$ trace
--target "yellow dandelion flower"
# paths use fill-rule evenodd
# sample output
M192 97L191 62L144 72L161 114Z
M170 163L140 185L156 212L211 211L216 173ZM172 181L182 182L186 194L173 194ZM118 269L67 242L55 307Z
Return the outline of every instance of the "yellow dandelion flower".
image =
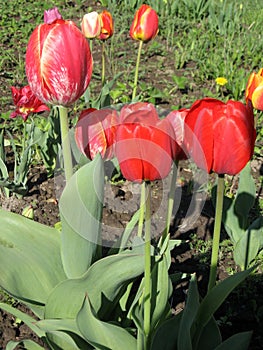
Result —
M215 79L216 84L223 86L226 84L227 84L228 80L226 78L222 77L219 77Z

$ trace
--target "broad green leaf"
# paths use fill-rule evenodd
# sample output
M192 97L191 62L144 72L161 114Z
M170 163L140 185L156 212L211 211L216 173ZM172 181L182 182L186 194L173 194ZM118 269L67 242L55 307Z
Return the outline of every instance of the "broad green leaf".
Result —
M95 159L79 169L72 177L66 186L62 194L60 201L60 212L62 227L62 245L61 250L63 265L66 273L69 278L77 278L84 274L95 259L98 251L98 247L101 243L100 241L101 219L103 202L104 182L104 173L103 162L99 154Z
M152 287L151 298L151 332L165 319L166 319L170 312L170 305L168 301L171 295L172 291L172 287L168 272L170 265L170 251L167 246L166 250L162 256L158 261L154 263L151 274Z
M239 176L239 179L238 188L235 200L235 212L237 216L241 219L243 218L243 223L242 228L245 229L247 228L247 221L248 215L250 211L254 204L256 195L256 189L255 182L251 174L251 168L250 161L246 166L241 172Z
M263 243L263 228L262 224L263 222L262 217L256 220L242 236L235 246L234 251L234 259L236 263L240 266L242 270L246 269L250 264L256 257L260 249L262 249Z
M83 305L77 317L77 323L78 327L83 335L87 341L97 349L106 350L121 350L125 349L130 350L137 350L136 339L126 330L116 325L101 321L97 317L94 313L91 307L90 302L86 296Z
M182 312L168 319L164 322L162 323L160 327L158 327L154 334L150 350L173 350L177 349L177 342L180 322L181 320Z
M22 321L39 337L45 337L45 332L41 331L36 325L36 320L30 316L28 314L24 313L16 308L15 308L8 304L4 303L0 303L0 308L5 311L10 313Z
M247 350L249 346L250 341L252 334L252 332L242 332L234 335L227 339L221 344L214 349L216 350Z
M49 227L43 225L16 214L5 211L0 209L0 283L1 287L16 298L25 302L38 305L44 305L52 289L60 282L66 279L61 260L60 253L60 234L56 229Z
M194 337L193 343L197 343L199 339L203 329L207 324L215 312L218 308L224 301L234 288L248 277L252 269L250 269L245 271L239 272L227 278L221 282L219 282L216 286L212 288L202 301L198 310L195 321L195 329L196 329Z
M28 350L42 350L45 348L43 347L31 340L22 340L20 341L9 341L6 347L6 350L12 350L16 349L18 345L22 345L23 347L24 348Z
M75 319L45 319L40 321L36 322L36 326L43 331L47 333L47 336L49 343L54 344L62 349L78 349L88 350L93 349L84 339L77 326Z
M213 316L209 321L205 327L204 327L199 340L198 345L195 350L213 350L222 342L222 338L217 323L214 318Z
M194 274L191 278L188 293L185 307L182 313L182 315L179 329L177 346L178 350L192 350L191 329L192 325L197 313L199 306L199 296L196 279Z
M109 316L110 312L114 307L118 299L119 294L129 283L143 272L144 266L144 259L142 255L122 254L117 254L99 260L90 267L86 274L80 278L67 280L58 285L51 293L46 305L45 314L45 318L75 318L82 305L85 294L88 294L96 313L99 313L101 318Z

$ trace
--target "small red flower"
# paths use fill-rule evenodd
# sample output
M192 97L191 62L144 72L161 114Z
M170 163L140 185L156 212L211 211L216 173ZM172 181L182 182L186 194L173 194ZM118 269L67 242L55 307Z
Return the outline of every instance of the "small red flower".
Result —
M212 171L219 174L225 174L234 175L240 172L251 158L253 154L255 138L254 120L252 110L247 106L240 102L231 100L226 103L210 98L205 98L195 102L190 109L185 118L185 140L188 151L197 165L209 173Z
M25 86L21 88L17 88L13 86L11 88L13 100L16 107L15 111L11 113L10 118L14 118L19 115L20 117L21 115L25 122L30 114L33 113L38 113L49 110L49 108L38 99L32 92L30 86Z
M190 109L183 109L179 110L175 110L171 112L167 115L168 120L170 121L173 127L175 135L175 141L177 145L175 148L175 154L173 155L173 159L176 160L181 160L186 159L188 158L185 152L186 150L184 143L184 137L185 131L184 133L185 125L185 118L189 110Z
M151 40L157 35L158 31L158 16L156 12L148 5L143 4L137 11L133 20L132 24L130 28L130 35L132 39L136 40L140 40L146 43L147 42Z
M100 18L100 22L101 26L100 34L98 35L98 39L102 40L106 40L112 36L114 31L114 25L112 16L109 11L104 10L103 12L99 14Z
M61 19L57 19L50 24L45 23L38 26L33 32L29 40L26 55L26 72L29 84L34 94L45 103L49 103L53 105L58 105L67 106L75 102L85 91L89 84L92 72L92 58L88 42L82 33L72 21L65 21Z
M263 69L262 67L256 75L256 73L252 73L249 78L246 89L246 102L251 101L252 105L255 109L262 110L263 110Z
M114 153L113 146L114 148L116 128L118 120L117 117L117 113L115 110L107 109L97 110L93 108L83 110L77 123L75 131L75 139L78 147L82 153L86 155L89 159L93 159L99 152L103 159L111 159Z
M130 105L125 106L121 109L120 116L120 122L117 128L116 137L115 151L123 176L128 180L141 183L143 181L151 181L164 178L169 174L171 167L173 151L173 146L174 132L171 124L168 119L159 119L157 112L153 105L149 103L138 102Z

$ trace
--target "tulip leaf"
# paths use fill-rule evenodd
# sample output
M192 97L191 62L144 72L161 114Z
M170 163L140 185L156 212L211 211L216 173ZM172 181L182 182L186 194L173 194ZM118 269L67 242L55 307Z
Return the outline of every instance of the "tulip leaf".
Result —
M234 335L227 339L214 349L215 350L231 350L235 349L242 350L247 350L249 346L250 341L252 334L252 332L248 331L250 332L241 332Z
M43 331L47 333L47 337L50 344L54 344L62 349L69 349L69 345L71 349L82 349L89 350L93 349L84 339L79 330L76 323L76 319L62 319L46 319L36 322L36 326Z
M255 220L250 226L246 232L244 232L242 236L235 246L234 253L234 260L243 270L247 268L250 264L256 257L259 251L259 250L263 248L263 216Z
M104 171L102 158L98 155L95 159L82 167L73 175L63 191L60 201L60 211L62 227L62 245L61 249L63 265L66 273L69 278L75 278L79 277L85 273L96 258L98 253L98 247L101 243L100 241L101 219L103 202L104 180Z
M85 294L88 294L96 313L99 313L101 318L108 316L117 303L121 291L125 292L125 287L136 277L143 273L144 265L144 259L142 255L124 254L119 254L106 257L95 262L81 278L75 279L69 279L59 284L51 293L46 305L45 314L45 318L75 318L82 305Z
M116 325L99 320L91 306L91 305L89 300L87 296L84 301L83 305L77 317L77 323L80 330L83 335L87 341L97 349L105 350L108 349L121 350L125 349L130 350L136 350L137 348L136 339L126 330Z
M198 310L195 320L195 326L194 324L195 333L193 343L197 343L199 339L203 329L207 324L212 317L214 313L218 308L224 301L234 288L248 277L252 269L250 269L245 271L239 272L231 276L220 282L209 291L202 301Z
M23 347L23 349L32 350L41 350L46 349L43 347L31 340L28 340L24 339L26 340L16 341L9 341L6 347L6 350L12 350L16 349L18 345L22 345Z
M235 200L235 211L236 215L240 218L243 218L243 223L242 228L245 229L247 228L247 221L248 215L250 211L254 204L256 195L256 189L255 182L251 174L251 168L250 161L246 166L241 172L239 176L239 179L238 188Z
M60 282L66 279L60 256L60 234L56 229L49 227L43 225L16 214L5 211L0 209L0 219L1 223L0 238L0 286L16 298L23 301L27 304L43 307L52 289Z
M196 316L199 306L199 296L196 279L195 275L193 275L190 282L187 299L185 307L183 311L179 329L177 346L178 350L192 350L191 333L191 327Z
M150 350L172 350L177 349L177 342L180 322L181 320L182 312L168 319L161 324L157 329L153 336L153 338Z
M219 345L222 343L222 338L216 321L213 316L207 324L203 329L199 340L198 342L198 346L194 348L196 348L196 350L213 350Z

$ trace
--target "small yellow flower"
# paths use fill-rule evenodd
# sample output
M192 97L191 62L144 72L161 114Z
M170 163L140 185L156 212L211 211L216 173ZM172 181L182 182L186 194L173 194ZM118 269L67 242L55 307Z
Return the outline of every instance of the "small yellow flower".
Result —
M219 77L215 79L216 84L223 86L226 84L227 84L228 80L226 78L222 77Z

